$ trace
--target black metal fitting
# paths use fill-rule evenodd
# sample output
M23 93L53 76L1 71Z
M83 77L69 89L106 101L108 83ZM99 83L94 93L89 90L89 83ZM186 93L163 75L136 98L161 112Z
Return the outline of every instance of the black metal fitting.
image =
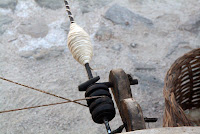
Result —
M92 78L87 81L83 83L78 86L79 91L86 91L86 89L90 86L94 84L99 80L100 80L100 77L98 76L93 78Z
M150 122L157 122L158 118L149 118L145 117L144 120L144 121L149 123Z
M137 79L133 79L131 75L129 74L127 74L130 84L131 85L137 85L138 84L138 80Z
M107 86L103 84L95 84L91 86L86 90L85 97L103 96L105 97L99 98L98 98L87 100L87 103L89 107L90 112L92 116L93 121L96 123L100 124L104 123L104 121L105 117L108 121L110 121L114 118L116 113L115 112L114 104L112 100L111 94L109 92L108 86Z
M108 82L99 83L95 83L101 78L99 76L92 78L82 84L78 85L79 91L86 91L85 93L85 97L88 97L103 96L99 98L89 99L87 101L88 106L94 122L100 124L104 123L104 119L107 119L107 121L111 121L115 116L116 112L115 113L114 103L113 103L111 95L109 91L109 87L112 87L112 83Z
M112 131L111 134L121 133L125 127L124 123L123 125L119 126L116 130Z
M103 84L110 88L111 87L113 87L113 84L110 82L97 83L96 82L101 79L100 78L99 76L92 78L87 81L83 83L78 86L79 91L86 91L87 88L92 85L96 83L97 85L98 84Z

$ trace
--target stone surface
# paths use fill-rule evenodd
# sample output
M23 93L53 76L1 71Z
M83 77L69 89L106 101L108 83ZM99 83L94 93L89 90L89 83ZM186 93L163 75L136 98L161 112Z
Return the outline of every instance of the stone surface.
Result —
M60 27L61 28L67 33L69 32L70 28L70 22L67 23L65 22L61 24Z
M118 43L113 45L112 46L111 48L116 51L120 51L122 47L122 44Z
M180 30L184 30L188 31L192 33L198 34L200 31L200 14L196 14L198 15L195 15L189 18L188 21L187 21L179 27Z
M134 65L135 69L135 71L156 71L156 66L155 65L151 65L142 63L137 63L137 61Z
M82 13L87 13L95 10L96 9L102 8L103 7L107 5L113 1L114 0L83 0L85 1L81 0L77 0L79 1L79 3Z
M101 26L100 26L95 35L96 38L100 41L104 41L109 40L113 37L113 33L111 29L109 27Z
M0 3L0 8L9 8L13 10L14 10L17 4L18 0L1 0Z
M190 45L190 42L187 42L181 41L177 43L171 47L170 47L168 52L166 56L167 58L171 56L176 55L176 54L181 52L185 52L185 53L193 49L195 49L195 47Z
M24 34L30 35L32 37L36 38L40 38L45 37L48 33L49 29L47 25L43 19L29 18L31 19L29 19L26 21L21 23L19 27L17 28L19 33Z
M64 46L59 46L55 47L56 46L49 48L39 48L34 50L28 51L22 51L20 52L20 56L24 58L33 58L37 60L39 60L51 58L55 58L60 56L64 52L65 48Z
M169 31L173 31L177 30L177 29L179 26L180 21L180 17L176 14L163 14L165 15L160 15L157 17L156 18L154 22L155 26L161 29L162 29L164 35L166 32L166 35Z
M167 71L176 59L192 49L200 47L200 34L178 28L184 24L199 13L200 0L183 0L179 1L171 0L111 0L74 0L70 0L69 3L78 24L90 35L94 49L94 55L90 64L93 69L93 75L102 77L99 82L108 82L109 70L119 68L124 69L126 73L130 74L135 78L139 79L139 85L135 85L131 86L133 96L141 106L145 117L155 117L159 119L156 123L146 124L148 128L162 127L162 122L164 107L163 87L164 79ZM0 76L67 98L74 100L75 99L84 98L84 92L79 92L77 86L88 79L84 67L74 60L67 46L67 36L69 29L69 21L64 8L63 1L56 1L46 0L44 4L39 6L39 1L29 0L19 0L14 13L8 8L0 8L0 13L3 16L0 22L2 30L6 32L0 36ZM72 103L59 105L0 114L0 134L60 134L64 133L71 134L102 134L106 133L105 126L97 124L93 122L88 108L83 107ZM51 96L4 81L0 80L0 111L60 102L65 101L61 99ZM110 123L112 131L123 124L117 109L116 108L117 115ZM109 13L109 20L104 18L110 9L113 13ZM130 45L132 42L139 45ZM58 4L60 8L54 7ZM86 101L80 102L86 104Z
M12 18L6 15L1 15L0 13L0 35L2 35L5 31L6 30L3 26L11 23L13 20Z
M64 3L63 0L35 0L36 3L41 7L43 7L55 10L60 8L64 7Z
M130 26L135 24L133 23L143 23L148 26L152 26L153 24L154 23L150 20L138 14L134 13L128 9L117 4L115 4L107 10L104 16L107 19L111 21L115 24L123 25L126 26Z
M147 75L147 72L135 72L134 75L139 78L140 83L141 87L141 90L146 90L152 92L149 90L155 90L156 87L158 89L163 87L164 85L163 81L156 77L157 76L151 75Z
M135 48L139 45L136 43L132 43L129 45L133 48Z

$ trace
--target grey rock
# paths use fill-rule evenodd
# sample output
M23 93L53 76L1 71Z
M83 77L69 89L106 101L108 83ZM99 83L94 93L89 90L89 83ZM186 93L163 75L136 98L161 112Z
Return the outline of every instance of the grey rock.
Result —
M122 44L119 43L114 45L113 44L112 49L116 51L120 51L122 47Z
M35 52L36 51L22 51L22 53L21 51L19 55L23 58L32 58Z
M139 45L136 43L132 43L129 45L133 48L135 48Z
M158 89L163 88L164 84L165 83L158 78L157 77L150 74L148 74L144 72L135 72L134 74L137 78L138 76L140 87L141 85L142 90L152 89L152 90L156 88Z
M169 49L168 54L167 52L166 58L170 57L171 56L178 55L182 55L187 52L193 49L194 49L192 45L191 47L191 44L189 42L181 41L179 42L174 45L172 45Z
M32 56L37 60L39 60L47 58L55 58L60 56L64 52L65 48L64 46L58 46L56 47L52 47L49 49L42 49L39 51L34 55Z
M156 71L156 66L148 64L140 63L135 63L134 66L135 66L135 70L138 71Z
M6 30L1 27L0 28L0 35L4 35L3 34L5 31Z
M7 8L5 9L9 8L13 10L14 10L18 2L17 0L0 0L0 8Z
M62 29L68 33L70 29L70 22L65 22L61 24L60 27Z
M8 24L12 22L14 20L12 18L6 15L0 15L0 35L2 35L5 31L6 30L3 26Z
M14 20L10 17L5 15L0 15L0 27L2 27L2 26L10 23Z
M103 26L100 26L95 35L96 38L100 41L104 41L109 40L113 37L113 33L111 29L107 27Z
M161 35L162 36L166 36L166 35L169 31L173 31L178 29L176 28L180 25L178 25L180 22L180 16L179 16L176 14L166 14L168 13L157 16L155 20L154 21L155 26L159 31Z
M51 58L55 58L60 56L64 52L65 48L64 46L54 46L56 47L46 48L40 48L33 50L29 51L25 51L19 52L21 53L19 55L23 58L35 58L33 59L39 60Z
M103 7L107 5L113 1L114 0L78 0L79 2L79 3L82 13L87 13L93 11L94 9L98 9Z
M195 15L188 19L190 20L187 21L178 28L181 30L185 30L192 33L198 34L200 31L200 14L196 15Z
M60 8L64 7L64 3L63 0L35 0L36 3L41 7L43 7L55 10Z
M166 58L167 58L173 54L176 50L178 48L178 44L174 45L169 49L169 50L166 56Z
M135 4L133 5L138 4L142 4L146 1L144 0L129 0L127 1L131 4Z
M28 19L26 22L22 23L21 24L17 29L19 33L24 34L30 35L32 37L36 38L40 38L45 37L48 33L49 28L48 27L44 20L43 19L39 19L33 18L35 19L30 18L32 19Z
M142 16L135 13L134 13L125 7L123 7L117 4L115 4L107 10L104 16L107 19L111 21L115 24L123 25L126 26L130 26L134 24L135 23L142 23L148 26L152 26L153 24L154 23L150 20Z

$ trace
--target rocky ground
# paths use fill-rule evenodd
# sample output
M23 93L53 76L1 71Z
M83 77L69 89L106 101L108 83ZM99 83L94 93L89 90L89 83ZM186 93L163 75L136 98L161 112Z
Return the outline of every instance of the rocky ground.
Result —
M93 40L94 50L94 56L91 63L95 75L101 76L101 81L107 81L110 69L122 68L128 73L139 79L139 85L131 87L134 98L140 103L145 117L156 117L159 119L157 123L149 124L149 127L161 127L164 106L163 89L165 75L170 66L178 57L191 50L200 47L200 1L198 0L130 0L68 0L75 18L76 22L88 32ZM88 79L83 66L79 65L72 57L67 47L67 37L70 23L65 11L63 0L0 0L0 76L68 98L72 99L83 98L85 93L78 92L77 86ZM104 126L93 123L88 109L75 104L64 104L60 105L8 113L0 114L0 134L59 134L63 133L72 134L99 134L106 133ZM64 101L53 97L22 87L0 80L0 111L5 110L45 104ZM110 123L113 130L122 124L118 112L116 118Z

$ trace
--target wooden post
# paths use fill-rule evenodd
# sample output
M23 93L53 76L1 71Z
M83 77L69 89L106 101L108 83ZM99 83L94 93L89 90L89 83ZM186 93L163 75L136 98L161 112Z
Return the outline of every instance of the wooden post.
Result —
M145 129L145 124L142 111L141 108L137 102L133 99L131 91L130 84L127 74L121 69L110 70L109 80L112 84L113 82L112 92L114 96L115 100L116 103L119 110L120 115L125 126L127 132L136 130Z

